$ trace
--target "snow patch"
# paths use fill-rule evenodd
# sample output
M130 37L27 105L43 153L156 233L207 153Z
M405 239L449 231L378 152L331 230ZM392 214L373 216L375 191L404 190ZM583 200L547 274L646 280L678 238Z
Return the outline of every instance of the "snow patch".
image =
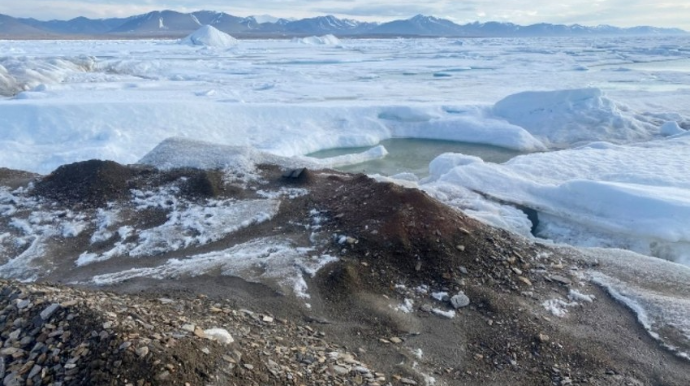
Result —
M226 48L234 46L237 44L237 39L209 25L205 25L186 37L180 40L180 44L220 48Z
M294 38L293 41L294 42L307 45L324 45L335 46L341 44L340 40L332 34L329 34L321 36L313 36L301 38Z

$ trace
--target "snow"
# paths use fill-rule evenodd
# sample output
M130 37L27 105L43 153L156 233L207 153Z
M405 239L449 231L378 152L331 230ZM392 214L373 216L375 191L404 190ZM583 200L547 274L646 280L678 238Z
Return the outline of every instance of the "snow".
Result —
M690 216L690 178L686 172L690 159L690 135L681 135L627 146L599 142L573 149L517 157L502 165L486 163L476 157L448 154L439 157L430 164L431 179L420 186L431 191L438 190L446 194L445 200L460 206L457 202L472 196L463 190L448 193L447 185L459 186L500 200L534 209L539 215L538 236L561 242L583 246L604 246L624 248L690 265L690 231L686 225ZM516 213L506 212L500 221L490 222L527 235L531 223L515 220ZM473 209L479 205L471 203L466 205ZM485 200L482 196L473 198L477 200Z
M197 276L212 272L219 272L223 275L240 277L248 281L257 282L275 282L284 293L291 293L298 297L309 299L307 284L303 277L305 266L310 275L329 263L338 259L328 256L313 258L304 249L294 248L289 241L278 238L260 238L225 249L207 253L188 256L178 259L170 259L165 263L159 266L144 268L134 268L118 272L94 276L90 281L95 285L110 285L134 278L145 277L157 279L174 279Z
M226 48L234 46L238 43L237 39L209 25L204 25L196 31L184 38L180 40L180 44L220 48Z
M567 308L576 306L580 303L574 302L567 302L561 299L549 299L542 303L542 306L553 315L557 317L565 317L567 313Z
M225 329L216 327L211 329L203 330L204 334L208 339L216 341L222 344L230 344L234 342L234 340L229 332Z
M341 44L341 42L338 38L331 34L320 36L313 36L301 38L296 38L292 41L302 44L309 45L328 45L333 46Z
M431 312L436 315L451 319L455 317L456 313L454 310L443 310L436 308L432 308Z
M574 145L604 140L623 143L651 138L654 126L639 121L631 114L625 114L621 107L604 95L599 88L539 92L524 92L509 96L496 103L493 108L493 113L514 125L522 127L551 147L570 147Z
M110 259L119 256L141 257L152 256L200 245L205 245L219 240L228 235L248 226L266 221L276 215L281 201L274 199L248 200L227 199L223 200L208 199L201 203L176 198L174 190L162 190L155 192L133 191L132 201L138 210L156 208L168 210L167 221L160 225L146 229L135 229L128 226L119 228L117 232L119 239L110 250L98 254L87 251L83 252L76 261L77 267ZM92 240L100 240L113 233L106 230L113 226L112 215L101 211L96 220L98 229L92 236Z
M406 298L405 298L402 304L398 305L395 309L398 311L405 313L412 313L414 310L414 303L412 299Z

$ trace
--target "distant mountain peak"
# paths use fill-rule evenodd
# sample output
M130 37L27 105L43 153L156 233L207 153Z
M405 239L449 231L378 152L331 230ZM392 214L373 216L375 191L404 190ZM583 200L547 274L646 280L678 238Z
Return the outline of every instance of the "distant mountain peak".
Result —
M67 21L56 20L42 21L31 19L19 19L0 14L0 36L90 35L119 34L142 37L169 36L184 36L204 25L210 25L223 32L236 35L277 36L333 35L344 36L377 36L480 37L579 36L606 35L655 35L688 34L682 30L674 28L661 28L645 26L626 28L603 25L589 27L576 24L570 25L541 23L523 26L507 22L475 22L459 25L450 20L433 16L418 14L408 19L392 21L380 24L340 18L333 15L326 15L296 20L279 18L268 15L240 17L221 12L205 10L188 13L183 13L171 10L160 10L125 18L89 19L81 16Z

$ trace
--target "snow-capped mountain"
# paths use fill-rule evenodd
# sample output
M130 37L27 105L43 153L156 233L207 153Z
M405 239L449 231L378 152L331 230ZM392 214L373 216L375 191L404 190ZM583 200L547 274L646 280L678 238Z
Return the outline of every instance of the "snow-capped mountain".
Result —
M76 34L95 35L107 33L127 22L130 18L91 19L84 17L79 17L65 21L61 20L41 21L34 19L17 19L22 23L41 30L46 30L54 33L63 34Z
M432 16L418 15L406 20L397 20L385 23L378 26L369 32L379 35L396 35L419 36L458 36L462 35L461 27L449 20L437 18Z
M127 18L92 19L81 17L65 21L56 20L42 21L31 19L19 19L0 14L0 36L89 35L109 34L114 35L128 35L140 37L151 36L185 36L203 25L210 25L221 31L231 34L262 36L302 36L331 34L342 36L388 36L463 37L560 36L682 34L687 33L679 29L647 27L620 28L606 25L589 27L576 24L568 25L542 23L526 26L502 22L477 22L459 25L449 20L430 16L418 15L409 19L392 21L380 24L340 18L331 15L295 20L282 19L271 16L261 16L239 17L225 13L212 11L199 11L191 13L183 13L168 10L152 12Z
M109 33L148 34L167 34L173 32L183 32L194 31L203 25L194 14L188 14L171 11L155 11L130 18L123 24L109 31Z
M286 32L290 32L298 34L314 34L318 35L327 34L355 35L360 34L366 34L378 25L374 23L366 23L348 19L340 19L332 15L328 15L288 22L283 26Z

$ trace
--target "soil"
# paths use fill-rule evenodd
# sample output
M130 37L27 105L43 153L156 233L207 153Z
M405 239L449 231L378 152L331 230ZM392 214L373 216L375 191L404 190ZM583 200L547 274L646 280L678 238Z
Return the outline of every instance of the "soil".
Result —
M153 385L354 384L385 385L418 384L455 385L690 385L690 363L661 348L636 321L635 316L598 287L580 280L572 273L589 268L585 260L486 225L440 203L419 190L374 181L367 176L306 169L298 178L285 178L279 167L261 166L262 184L242 188L224 183L222 172L186 169L164 172L152 169L119 165L108 161L89 161L62 167L44 178L0 170L0 183L36 180L34 195L70 207L82 205L93 209L127 197L130 189L178 183L180 195L199 200L212 197L254 197L257 189L304 188L310 193L281 202L280 212L272 220L238 231L218 242L129 264L133 266L155 265L169 258L223 248L255 238L276 235L292 238L296 245L304 245L310 236L301 223L314 208L324 214L322 235L328 239L321 253L340 257L308 280L311 306L267 283L249 283L239 278L211 274L174 280L134 279L106 288L82 288L52 287L75 298L99 299L97 308L85 306L78 311L85 339L109 318L123 325L125 305L142 304L152 316L145 321L162 335L180 327L177 317L203 323L211 306L228 310L223 321L237 341L228 347L184 334L172 346L160 345L144 361L132 350L113 350L136 334L152 334L134 329L116 331L102 343L92 346L92 354L103 361L96 372L83 373L89 383L70 381L63 384L148 384ZM54 260L64 263L43 279L64 282L94 274L96 270L112 271L115 260L79 270L74 267L72 246L64 245ZM595 295L596 301L571 310L566 317L554 317L542 305L545 300L566 296L571 286ZM318 348L309 355L326 357L320 345L338 348L383 377L363 378L350 362L305 363L304 356L311 344ZM447 299L434 300L429 292L463 293L470 299L469 305L455 310ZM289 368L292 380L269 372L268 358ZM262 323L242 312L243 308L282 321L279 325ZM157 378L168 363L176 363L174 380ZM243 359L230 366L221 358L240 351ZM170 297L179 305L176 311L158 301ZM413 301L410 312L395 310L407 300ZM29 291L24 284L6 283L19 291ZM294 349L276 354L276 344ZM338 375L334 366L346 367L347 375ZM244 323L262 336L243 332ZM161 222L143 214L137 221ZM434 311L456 312L450 319ZM0 322L1 331L11 321L8 317ZM306 338L319 337L318 344Z

